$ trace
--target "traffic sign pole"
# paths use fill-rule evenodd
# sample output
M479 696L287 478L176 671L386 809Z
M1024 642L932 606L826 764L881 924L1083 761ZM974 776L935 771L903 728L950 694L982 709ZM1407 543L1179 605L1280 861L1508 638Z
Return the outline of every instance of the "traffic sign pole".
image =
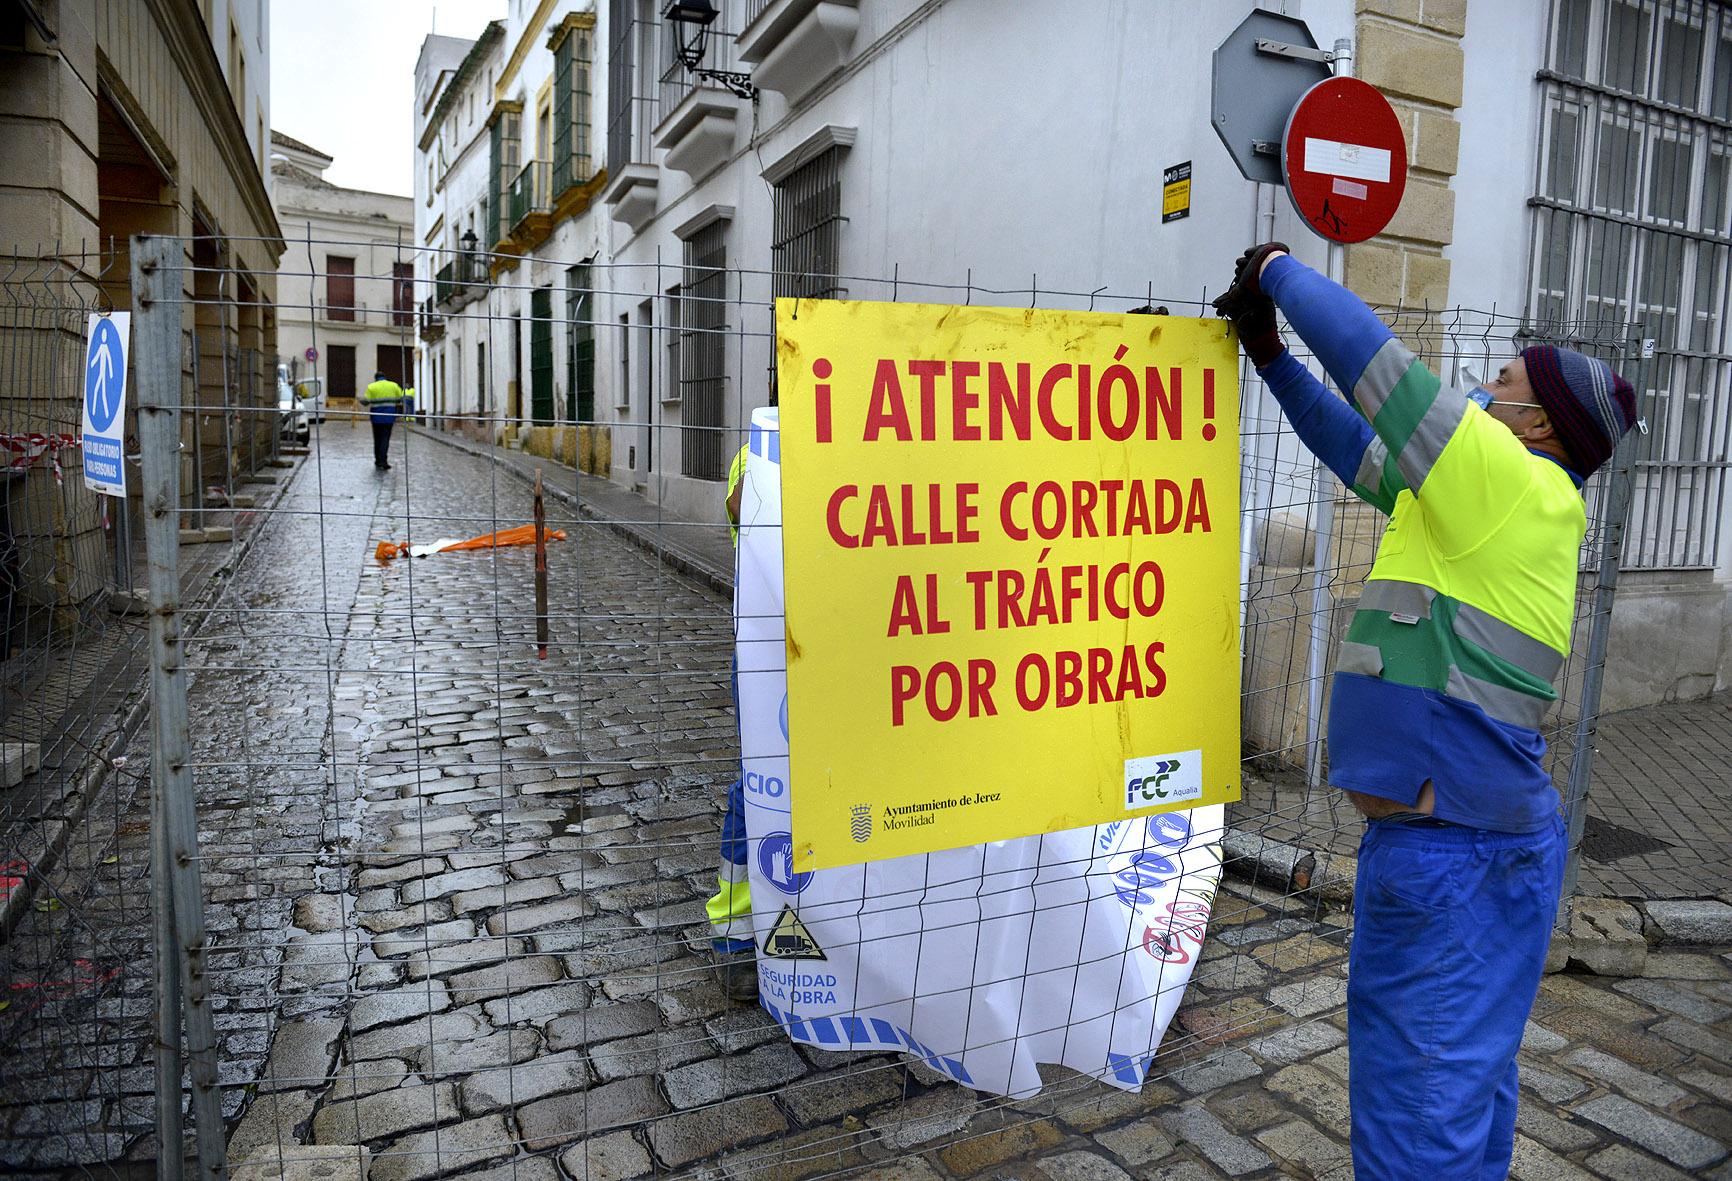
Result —
M1329 579L1323 572L1329 568L1329 557L1333 542L1333 521L1336 490L1332 475L1319 460L1314 460L1314 491L1318 507L1314 541L1314 572L1312 612L1307 658L1307 669L1309 693L1307 725L1307 784L1312 787L1321 786L1323 748L1321 722L1323 709L1322 688L1327 659L1330 598ZM1330 238L1327 243L1326 274L1334 282L1344 284L1345 243ZM1331 65L1335 77L1352 77L1353 42L1345 38L1336 40Z

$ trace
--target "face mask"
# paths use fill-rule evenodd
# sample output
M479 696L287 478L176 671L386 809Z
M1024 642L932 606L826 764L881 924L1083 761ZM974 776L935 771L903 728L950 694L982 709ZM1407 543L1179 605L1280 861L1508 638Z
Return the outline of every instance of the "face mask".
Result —
M1450 387L1483 410L1487 409L1494 399L1492 394L1483 388L1481 376L1466 362L1457 364Z

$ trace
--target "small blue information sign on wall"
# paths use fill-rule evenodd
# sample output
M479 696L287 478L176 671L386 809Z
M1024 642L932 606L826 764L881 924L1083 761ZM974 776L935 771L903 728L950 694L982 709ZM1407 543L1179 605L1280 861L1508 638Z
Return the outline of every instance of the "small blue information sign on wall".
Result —
M86 355L83 371L82 460L85 485L92 490L112 496L125 497L124 450L127 356L129 344L130 313L117 312L106 315L92 313L88 318Z

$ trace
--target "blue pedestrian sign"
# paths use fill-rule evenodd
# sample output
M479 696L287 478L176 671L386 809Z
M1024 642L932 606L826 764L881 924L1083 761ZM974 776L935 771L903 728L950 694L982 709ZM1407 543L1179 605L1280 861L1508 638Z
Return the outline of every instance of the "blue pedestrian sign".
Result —
M108 315L92 314L88 318L87 343L83 373L82 463L85 485L95 491L113 496L125 497L124 435L125 429L126 376L130 313L116 312Z

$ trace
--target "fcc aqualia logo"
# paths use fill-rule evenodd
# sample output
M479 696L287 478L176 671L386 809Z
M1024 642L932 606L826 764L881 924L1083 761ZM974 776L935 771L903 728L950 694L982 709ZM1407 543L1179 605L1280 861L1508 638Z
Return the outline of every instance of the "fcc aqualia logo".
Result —
M1202 758L1200 750L1187 751L1128 759L1124 762L1126 810L1136 810L1200 798L1202 794Z

